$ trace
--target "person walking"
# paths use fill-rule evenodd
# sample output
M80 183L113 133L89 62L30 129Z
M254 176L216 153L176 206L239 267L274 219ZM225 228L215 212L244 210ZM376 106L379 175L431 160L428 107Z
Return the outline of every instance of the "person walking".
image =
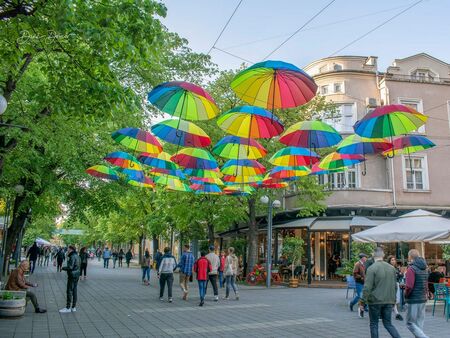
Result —
M39 284L34 284L27 281L24 276L26 271L28 271L30 266L28 261L23 260L16 269L12 271L5 286L5 290L14 291L26 291L26 299L31 301L34 307L36 313L43 313L48 312L39 306L36 295L32 291L28 291L30 287L37 287Z
M115 250L112 252L113 268L117 267L116 266L116 263L118 259L118 254L117 250Z
M158 276L160 281L160 301L163 301L164 292L165 286L167 283L168 293L168 300L171 304L173 300L172 295L172 289L174 277L173 278L173 273L177 266L176 259L172 256L170 247L166 247L164 250L164 254L159 264L158 272Z
M133 258L133 254L131 253L131 249L129 249L126 254L125 256L127 267L128 268L129 268L131 259Z
M212 267L208 275L208 281L212 284L214 296L214 301L218 301L219 300L218 291L218 286L217 282L218 272L220 265L220 261L219 257L215 254L215 248L212 244L209 248L209 252L206 256L206 257L211 264ZM206 289L205 292L206 294Z
M353 271L353 275L355 280L355 288L356 294L352 301L350 301L349 305L350 311L354 311L354 305L358 303L359 299L361 298L361 294L364 286L365 272L365 263L367 259L367 255L363 253L359 253L359 261L355 263ZM364 311L358 311L361 318L364 316Z
M159 265L163 256L161 252L158 249L155 254L155 257L154 257L156 265L155 263L155 269L157 270L159 269Z
M387 262L391 265L393 266L396 271L396 283L397 287L396 296L396 302L393 307L393 310L395 314L395 319L403 322L403 318L399 312L398 307L400 306L401 292L400 286L400 282L403 278L403 275L397 265L397 262L396 257L392 255L388 257Z
M398 332L391 322L392 310L396 302L397 282L396 269L390 264L383 261L384 253L382 248L376 248L373 255L374 263L366 270L365 281L361 298L360 311L364 312L364 307L367 303L369 308L370 330L371 338L379 338L378 327L380 317L384 327L393 338L401 338Z
M99 263L101 260L102 254L102 250L99 248L101 247L99 247L96 252L96 255Z
M57 269L58 272L61 272L62 270L62 266L65 259L65 254L62 248L59 248L59 249L56 255Z
M38 266L42 266L43 265L44 257L44 250L43 246L38 246L38 258L37 263L38 261Z
M201 255L201 256L194 264L193 270L196 272L196 275L198 283L200 300L199 306L203 306L206 292L206 285L208 278L208 272L212 270L212 266L208 259L204 256L207 254L203 251L202 250Z
M44 248L44 265L47 266L49 265L50 255L51 255L51 251L50 246L49 248L48 246Z
M429 337L423 331L428 290L428 278L427 265L425 260L416 249L413 249L408 252L408 260L410 264L406 272L405 299L408 305L407 312L406 326L416 338L425 338Z
M125 255L125 254L122 248L120 248L118 255L119 263L118 261L118 266L121 267L122 267L123 259Z
M108 247L105 247L104 251L103 252L104 268L110 269L109 268L109 261L111 257L111 252Z
M218 279L219 277L219 287L222 288L223 288L225 283L224 272L225 265L226 259L226 254L224 250L222 250L220 255L219 257L220 261L219 272Z
M68 248L68 254L67 265L62 269L67 272L68 279L67 280L67 300L66 307L58 311L62 313L76 312L77 294L77 288L78 282L80 275L80 270L81 262L79 257L74 246L70 245Z
M188 284L193 273L194 257L190 249L189 244L185 244L183 252L180 262L178 266L180 270L179 276L180 278L180 286L183 292L183 300L187 300L188 295L189 291L189 286Z
M235 294L235 299L239 301L239 295L238 290L236 284L236 277L238 272L239 264L238 259L234 253L234 248L230 247L228 250L228 255L225 261L224 272L226 280L226 294L224 298L225 300L229 300L230 287L232 288Z
M36 242L34 242L32 246L29 249L27 254L27 258L29 258L30 266L30 274L33 274L35 269L37 258L38 260L39 251L39 247L38 247Z
M142 283L146 285L150 285L150 276L151 262L151 258L148 249L146 249L145 252L142 262L141 266L142 270Z
M85 246L80 251L80 255L79 253L80 258L81 266L80 264L81 275L80 279L86 279L87 277L87 270L88 258L88 254Z

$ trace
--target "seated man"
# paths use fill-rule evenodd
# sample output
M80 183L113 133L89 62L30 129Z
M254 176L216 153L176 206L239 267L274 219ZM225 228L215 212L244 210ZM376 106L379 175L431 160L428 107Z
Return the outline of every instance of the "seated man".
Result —
M33 284L26 281L24 276L25 272L29 270L29 262L25 260L20 263L18 268L12 271L10 275L7 283L5 287L6 290L15 291L26 291L26 296L27 300L31 300L34 307L36 313L45 313L47 310L40 308L38 304L37 299L34 293L27 289L32 286L36 288L37 284Z

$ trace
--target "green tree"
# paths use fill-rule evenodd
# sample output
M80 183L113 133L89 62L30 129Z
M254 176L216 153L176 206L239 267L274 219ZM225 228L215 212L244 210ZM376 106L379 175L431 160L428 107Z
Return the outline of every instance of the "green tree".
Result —
M282 255L284 255L287 259L287 260L291 262L291 266L292 278L294 277L294 272L296 265L300 262L302 257L304 253L304 249L303 247L304 243L303 239L296 237L286 237L283 241Z

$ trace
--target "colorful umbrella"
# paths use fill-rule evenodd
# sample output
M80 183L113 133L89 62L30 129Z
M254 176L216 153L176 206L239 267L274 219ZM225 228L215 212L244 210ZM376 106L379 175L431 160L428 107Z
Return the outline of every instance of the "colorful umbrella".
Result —
M219 170L218 168L210 170L186 168L183 172L187 175L193 177L213 178L219 178L223 177L223 175Z
M145 176L142 180L136 180L132 179L127 181L130 185L139 187L148 188L154 188L155 186L155 184L151 178Z
M423 136L417 135L408 135L397 138L393 141L393 147L383 153L383 155L388 156L392 156L400 154L411 154L416 152L421 151L434 147L436 145L432 141L427 138Z
M313 151L305 148L295 147L285 147L276 152L270 159L269 162L276 166L300 166L311 165L319 161L320 156Z
M157 154L162 152L162 146L158 140L153 135L146 131L136 128L123 128L112 133L113 140L122 145L135 151L149 153Z
M344 138L335 151L342 154L363 154L361 155L370 154L381 153L391 148L392 144L388 140L384 138L367 138L354 134Z
M254 183L259 182L263 180L263 175L245 176L226 175L221 179L225 182L237 184L243 184Z
M186 177L186 175L182 172L183 171L178 169L174 170L164 169L156 168L152 168L149 172L150 175L156 176L169 175L178 177L181 179L185 179Z
M269 109L293 108L304 104L311 100L316 94L317 86L312 78L301 69L291 64L279 61L264 61L253 65L237 74L231 83L231 87L240 98L249 104Z
M270 112L261 108L250 106L238 106L220 115L217 122L220 128L226 132L233 135L246 138L271 138L278 135L283 131L284 127L280 120Z
M256 189L248 185L238 184L240 185L229 185L223 188L223 193L227 195L236 196L246 196L252 194L255 190Z
M428 117L408 106L397 104L399 105L388 105L379 107L367 114L359 121L354 126L355 133L363 137L376 138L392 137L408 133L415 130L424 125Z
M355 155L345 154L341 154L334 152L329 154L320 161L318 165L319 168L329 170L338 169L354 165L364 161L366 159L362 155L354 154Z
M198 86L187 82L173 81L161 84L154 88L148 95L148 100L162 111L171 115L180 117L181 119L194 120L207 120L215 117L220 112L213 98L204 90Z
M219 178L214 178L196 177L190 177L189 179L192 183L205 184L205 183L219 185L224 185L224 182Z
M119 151L115 152L114 152L107 154L104 158L104 159L113 165L116 166L126 169L129 169L141 171L142 169L140 164L138 160L133 156L125 152Z
M267 154L267 150L258 142L255 140L236 136L232 136L228 135L221 139L213 148L213 152L219 156L229 159L258 159L263 157Z
M163 152L155 156L155 155L150 154L141 154L141 156L139 156L139 161L140 161L144 164L148 165L148 166L160 169L176 171L178 169L179 169L177 165L171 160L171 155L165 152Z
M211 140L207 134L199 127L193 123L178 119L173 119L169 120L163 121L151 127L152 132L161 139L172 144L189 147L206 147L211 144Z
M280 138L279 141L284 144L290 146L301 147L310 149L331 147L340 142L342 138L334 128L324 122L318 121L302 121L297 123L296 123L287 129Z
M313 165L309 174L310 175L320 175L331 174L337 172L341 172L345 170L345 168L341 168L330 170L326 170L319 167L319 163L317 163Z
M252 186L256 188L279 189L281 189L289 187L289 183L279 179L275 179L270 177L266 177L263 181L256 183L249 184Z
M278 166L271 169L269 176L266 176L266 178L281 179L285 179L298 178L303 176L307 176L309 174L310 170L308 167L304 166Z
M178 177L167 175L162 175L164 176L155 177L154 181L156 184L165 186L167 190L177 191L188 192L192 191L189 187L188 185L181 181Z
M119 178L117 172L113 169L107 166L103 165L95 165L91 167L87 169L86 168L86 173L94 177L105 179L114 180L118 180Z
M179 151L171 157L172 161L185 168L200 169L213 169L218 168L217 162L211 154L207 151L202 149L194 148L184 148Z
M241 176L252 176L261 175L266 172L266 168L262 164L255 160L241 159L243 160L229 160L222 166L221 171L224 175Z
M223 192L222 191L219 186L215 184L195 183L189 186L197 194L220 194Z

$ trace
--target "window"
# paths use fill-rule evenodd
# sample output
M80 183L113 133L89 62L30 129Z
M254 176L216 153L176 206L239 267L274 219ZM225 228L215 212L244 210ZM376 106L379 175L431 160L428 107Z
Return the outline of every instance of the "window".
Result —
M344 103L340 104L337 104L336 116L335 118L327 119L325 122L333 126L337 131L342 132L353 132L353 126L356 121L356 105L353 103Z
M343 91L342 86L343 88L342 83L334 83L334 93L342 93Z
M320 87L320 91L321 95L324 95L328 94L329 90L328 92L328 88L329 86L328 85L324 85Z
M437 78L436 74L435 74L431 71L427 69L416 69L415 71L411 72L411 75L412 79L419 81L428 81L432 82L436 80L434 79Z
M326 65L328 64L324 65L319 68L319 73L323 73L328 71L328 65Z
M359 171L359 165L349 167L343 172L334 173L330 174L323 175L319 175L318 179L320 184L327 185L330 190L353 189L360 188Z
M428 183L427 161L425 156L403 156L403 160L404 168L403 166L404 180L404 188L408 190L429 190Z
M423 113L423 104L421 99L415 99L403 98L399 98L399 103L406 106L410 107L419 112ZM425 133L425 125L423 125L415 132L423 134Z
M343 69L342 65L338 64L334 64L333 68L335 72L336 71L341 71Z

